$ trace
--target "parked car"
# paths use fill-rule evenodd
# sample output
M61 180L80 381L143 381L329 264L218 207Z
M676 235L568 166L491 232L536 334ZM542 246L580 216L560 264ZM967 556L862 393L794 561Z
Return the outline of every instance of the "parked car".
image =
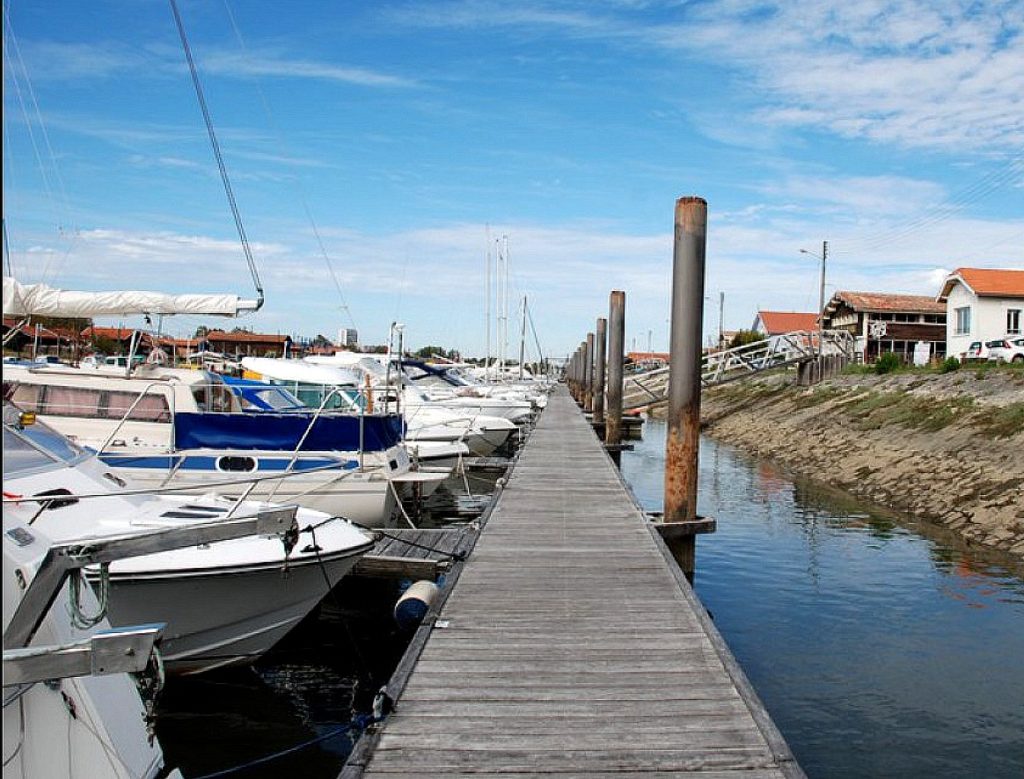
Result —
M1020 363L1024 362L1024 336L1007 336L1006 338L995 341L987 342L988 352L987 359L991 361Z
M992 347L1002 346L1004 339L996 339L987 341L976 341L971 343L966 352L964 358L966 360L989 360L989 352Z

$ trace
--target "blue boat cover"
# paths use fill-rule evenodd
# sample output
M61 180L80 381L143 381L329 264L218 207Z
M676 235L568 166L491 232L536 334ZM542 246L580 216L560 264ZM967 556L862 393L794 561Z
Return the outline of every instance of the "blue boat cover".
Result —
M174 415L175 446L177 450L208 448L215 449L264 450L295 451L314 414L260 412L208 413L180 412ZM300 448L304 451L358 451L360 442L360 417L350 415L330 414L319 417ZM395 446L402 440L403 418L398 414L363 416L363 446L365 451L380 451Z

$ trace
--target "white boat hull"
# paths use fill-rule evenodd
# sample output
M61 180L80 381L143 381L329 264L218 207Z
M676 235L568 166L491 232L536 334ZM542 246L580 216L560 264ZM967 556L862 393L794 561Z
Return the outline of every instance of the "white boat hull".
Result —
M362 552L347 552L321 561L313 557L291 563L286 569L280 564L239 570L221 569L190 574L176 571L140 575L112 575L108 617L114 626L167 621L161 648L166 668L172 673L192 674L241 663L251 662L266 652L311 611L328 592L325 576L334 585L355 565ZM236 598L240 588L248 594L245 599ZM311 543L308 535L300 537L300 544Z

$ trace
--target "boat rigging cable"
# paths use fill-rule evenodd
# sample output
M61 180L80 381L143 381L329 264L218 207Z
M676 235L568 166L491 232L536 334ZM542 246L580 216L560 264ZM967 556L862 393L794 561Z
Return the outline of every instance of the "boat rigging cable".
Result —
M180 14L175 0L169 0L171 8L179 34L194 86L224 188L258 297L255 311L260 309L264 302L264 293L256 266L240 215L214 129L213 125Z

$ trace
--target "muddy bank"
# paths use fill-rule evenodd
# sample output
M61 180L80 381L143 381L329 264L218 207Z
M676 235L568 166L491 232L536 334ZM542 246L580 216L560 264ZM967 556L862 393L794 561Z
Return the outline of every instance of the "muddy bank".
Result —
M702 397L702 422L708 435L884 506L955 529L966 539L1024 557L1024 370L967 369L947 374L844 375L812 388L796 388L791 374L782 374L710 389Z

